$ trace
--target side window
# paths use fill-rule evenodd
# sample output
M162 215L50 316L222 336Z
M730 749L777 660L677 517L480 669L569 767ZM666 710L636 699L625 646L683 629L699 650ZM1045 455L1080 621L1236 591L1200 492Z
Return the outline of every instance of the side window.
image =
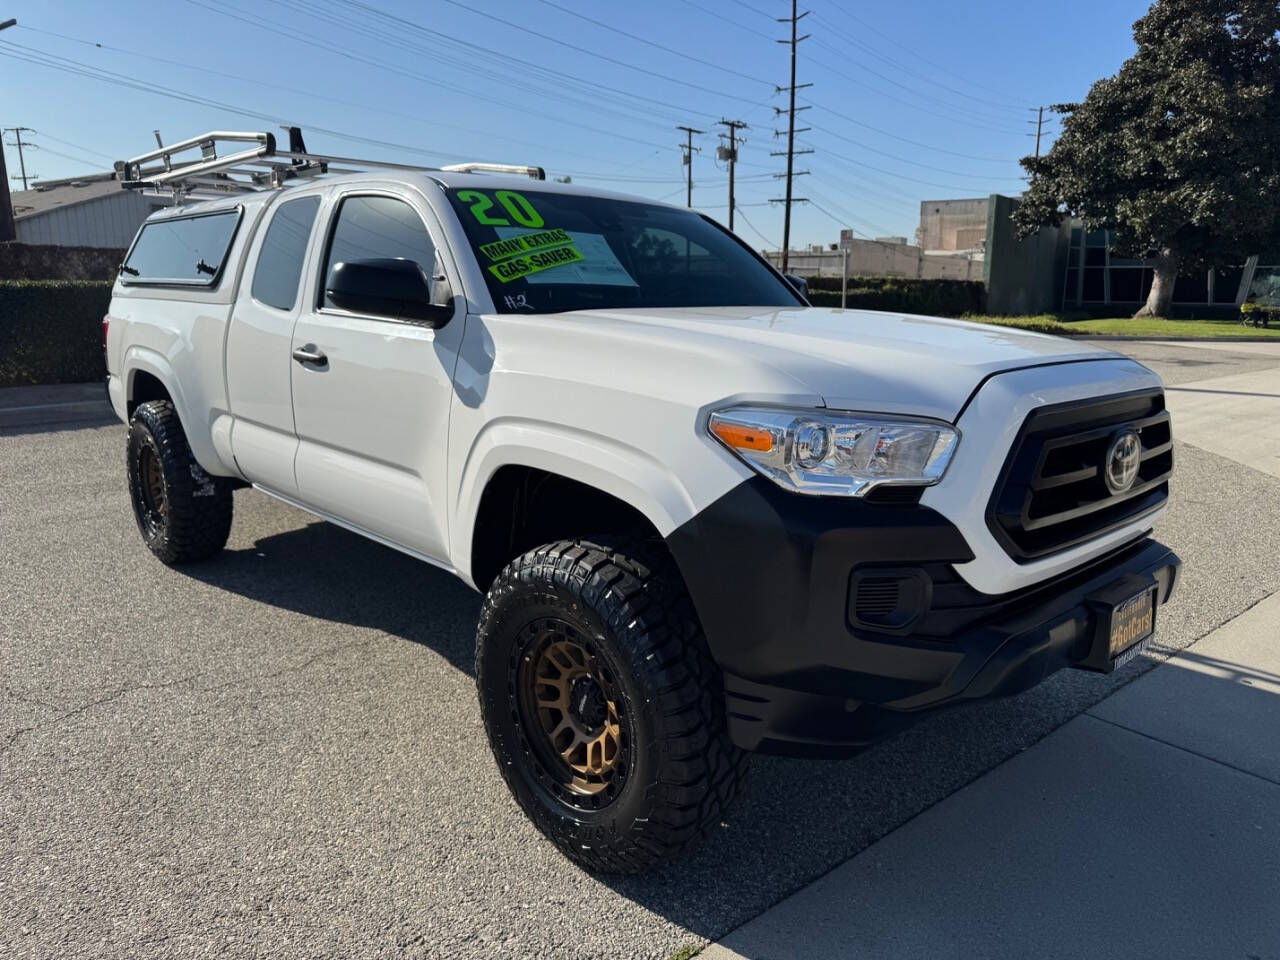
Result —
M336 264L369 259L404 259L416 262L428 278L433 274L436 251L421 219L410 205L396 198L381 196L350 196L343 199L339 208L324 266L325 279ZM333 306L326 293L324 297L324 306Z
M145 223L120 269L124 283L180 284L210 286L216 282L240 219L239 208L215 213L156 220Z
M320 203L318 195L283 202L275 211L263 240L255 267L251 293L259 302L283 311L290 311L295 304L308 241Z

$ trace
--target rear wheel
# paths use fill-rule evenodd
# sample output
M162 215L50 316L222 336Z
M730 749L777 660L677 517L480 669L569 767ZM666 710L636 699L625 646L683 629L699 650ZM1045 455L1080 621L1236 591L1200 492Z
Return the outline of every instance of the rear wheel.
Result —
M131 417L126 454L126 461L132 505L140 533L149 549L164 563L172 565L205 559L220 552L229 536L233 509L231 485L226 479L212 477L194 460L173 404L167 400L142 403Z
M573 859L592 870L626 873L645 871L683 852L721 819L745 775L745 757L727 738L720 680L683 587L665 554L643 547L581 540L552 543L517 558L500 574L486 597L477 634L477 682L486 729L500 770L518 803L539 829Z

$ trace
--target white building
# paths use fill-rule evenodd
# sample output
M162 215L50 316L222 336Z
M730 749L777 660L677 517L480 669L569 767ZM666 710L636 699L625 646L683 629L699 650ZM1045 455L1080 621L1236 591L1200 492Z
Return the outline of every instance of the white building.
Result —
M142 196L139 192L123 189L110 172L63 180L42 182L32 189L11 193L17 241L28 244L124 249L128 247L142 221L158 207L167 204L163 199Z

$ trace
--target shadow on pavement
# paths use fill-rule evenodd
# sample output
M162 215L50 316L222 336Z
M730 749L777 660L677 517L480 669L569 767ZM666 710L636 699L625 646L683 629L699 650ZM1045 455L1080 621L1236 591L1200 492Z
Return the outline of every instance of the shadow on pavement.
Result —
M181 572L203 582L274 607L337 623L375 629L431 648L468 676L473 673L474 631L482 597L451 574L329 523L315 520L303 526L257 540L252 549L226 550L213 562L181 568Z
M723 823L692 855L660 871L639 877L596 877L615 892L699 936L715 938L821 874L1042 736L1104 695L1104 685L1069 674L1009 701L963 706L931 718L850 760L832 761L754 756L746 790ZM482 598L451 575L323 521L262 538L250 548L226 551L213 563L184 568L186 575L270 606L357 627L368 627L429 647L462 672L472 675L474 630Z

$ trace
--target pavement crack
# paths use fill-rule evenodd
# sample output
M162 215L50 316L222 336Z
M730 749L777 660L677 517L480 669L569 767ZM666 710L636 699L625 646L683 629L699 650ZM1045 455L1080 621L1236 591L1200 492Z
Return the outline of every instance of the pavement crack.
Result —
M346 651L370 646L379 640L379 636L366 639L341 643L315 653L298 663L267 672L239 676L218 684L198 688L199 692L213 692L253 682L275 679L286 675L303 672L316 664L333 656Z
M96 708L110 703L131 693L166 689L192 683L206 673L204 671L161 683L133 684L123 686L109 693L65 711L54 717L13 730L0 747L0 754L7 752L26 734L63 723ZM237 676L224 682L195 688L197 693L209 693L302 672L322 661L346 651L370 646L378 641L379 636L337 644L317 652L300 662L262 673ZM40 702L41 706L56 710L62 709L51 704ZM23 699L14 694L14 699Z
M54 711L60 711L62 708L55 704L38 698L16 692L10 688L6 687L3 694L4 697L12 702L35 706Z
M112 702L130 693L170 688L191 682L203 674L199 673L160 683L130 684L119 688L105 695L72 708L44 721L16 729L8 737L0 752L7 752L21 738L26 734L36 730L58 725L98 707Z

